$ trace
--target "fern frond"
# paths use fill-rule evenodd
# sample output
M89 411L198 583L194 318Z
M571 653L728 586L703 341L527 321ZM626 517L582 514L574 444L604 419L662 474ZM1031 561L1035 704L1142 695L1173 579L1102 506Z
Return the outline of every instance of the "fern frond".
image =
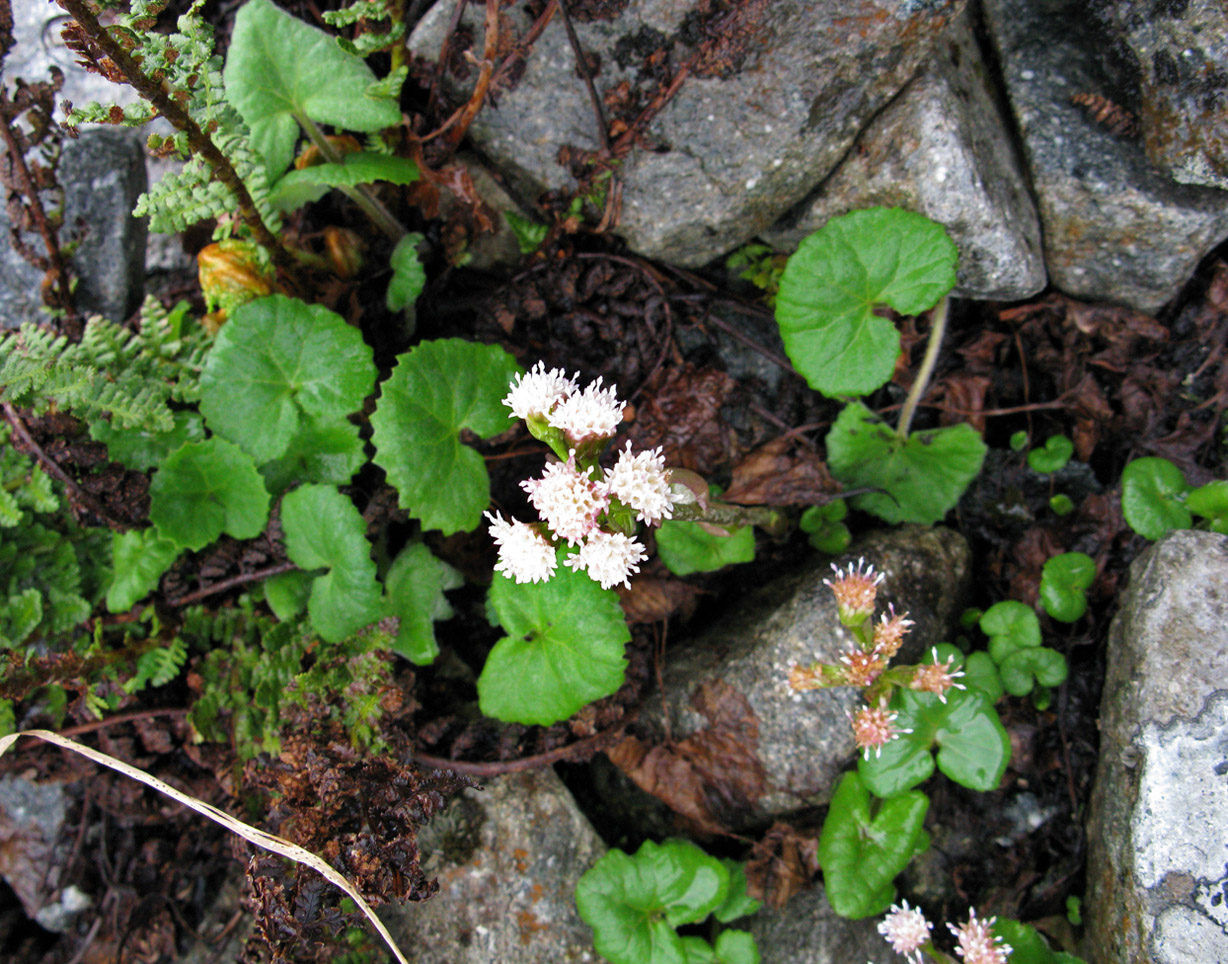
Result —
M147 383L139 388L126 380L117 383L96 379L88 393L83 393L74 400L74 407L80 409L87 418L110 413L112 423L120 428L144 427L156 432L170 431L174 426L173 416L166 404L170 394L168 386L163 383Z
M11 528L18 526L22 520L23 513L16 497L5 489L0 488L0 527Z

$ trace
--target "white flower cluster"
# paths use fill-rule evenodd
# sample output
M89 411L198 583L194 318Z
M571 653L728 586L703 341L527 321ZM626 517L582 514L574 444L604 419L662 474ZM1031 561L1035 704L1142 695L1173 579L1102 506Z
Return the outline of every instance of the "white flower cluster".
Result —
M577 445L613 436L626 404L617 399L615 385L602 389L600 377L581 392L575 380L559 369L548 370L539 362L528 374L517 376L503 402L517 418L542 419L563 434L571 446L567 460L548 463L541 477L520 483L543 522L532 525L488 514L491 535L499 546L498 570L519 583L549 580L556 570L554 538L578 549L564 561L572 570L583 571L607 589L620 584L629 589L629 579L648 556L640 542L625 533L607 531L600 524L613 499L635 512L638 520L650 525L671 517L674 505L661 449L633 454L629 442L605 477L595 465L587 469L577 464Z
M575 377L568 378L562 369L546 370L543 362L539 362L526 375L517 375L502 403L511 409L510 417L527 419L534 418L546 420L550 425L564 433L572 447L593 439L612 437L621 421L626 403L617 399L615 385L602 390L600 377L581 392Z

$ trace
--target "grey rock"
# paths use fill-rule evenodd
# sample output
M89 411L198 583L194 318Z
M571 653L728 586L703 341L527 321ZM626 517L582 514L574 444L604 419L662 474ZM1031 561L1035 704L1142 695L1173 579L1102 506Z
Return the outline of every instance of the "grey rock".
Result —
M79 138L66 143L58 168L58 179L64 190L64 218L59 233L60 246L76 244L69 262L79 281L75 294L75 305L82 314L98 313L113 320L122 320L138 306L143 294L146 225L130 213L147 183L140 137L134 132L116 129L83 130ZM15 328L25 321L40 322L48 319L41 309L40 286L44 274L24 260L10 243L8 214L0 209L0 328ZM40 255L44 250L42 239L33 233L25 235L28 245Z
M62 784L32 782L21 777L0 776L0 874L20 900L27 916L40 921L46 929L64 931L69 929L72 908L82 909L74 887L58 895L58 867L62 867L70 843L65 825L67 810L72 800L69 790Z
M400 946L418 964L557 964L599 961L592 947L592 934L575 909L573 892L577 880L606 850L553 771L543 770L505 775L486 782L484 791L468 790L421 830L418 841L426 873L438 876L441 893L426 902L381 909L380 914Z
M1192 273L1199 259L1228 235L1228 203L1217 189L1175 183L1152 166L1140 142L1098 126L1071 98L1080 93L1098 93L1116 84L1098 68L1097 57L1109 40L1097 34L1083 0L983 0L984 17L997 53L1037 200L1049 277L1055 286L1077 298L1107 301L1153 312L1172 298Z
M856 709L860 696L852 687L793 693L785 683L791 663L834 662L853 645L851 636L838 620L834 596L824 581L832 576L829 557L817 557L793 575L761 589L738 603L736 614L690 642L687 648L672 649L664 675L664 688L673 737L680 740L708 726L708 720L692 706L693 695L703 684L720 680L746 700L757 724L757 744L753 749L770 778L770 789L756 800L740 801L723 816L735 829L763 823L805 807L827 803L838 777L853 759L855 748L846 712ZM969 574L969 548L961 536L944 528L905 527L871 534L836 561L842 565L862 557L886 576L877 596L879 613L891 604L916 622L897 661L909 662L946 636L960 610ZM658 699L648 698L642 720L660 726Z
M644 132L656 150L634 149L617 170L623 193L618 231L635 251L681 265L698 266L760 233L822 180L846 153L861 127L895 95L929 57L933 44L964 5L963 0L805 3L798 0L753 0L737 7L729 71L724 79L716 70L694 70ZM481 112L469 131L475 143L526 197L571 186L571 176L556 162L560 146L597 149L596 121L562 24L552 21L535 44L520 82ZM596 86L602 95L625 80L636 85L636 67L618 67L616 44L648 27L676 40L694 0L632 0L615 20L575 24L582 46L602 59ZM435 61L454 5L444 0L427 13L409 40L412 52ZM475 7L465 11L481 47L482 30Z
M1133 563L1130 583L1110 630L1107 676L1101 704L1101 749L1090 818L1087 910L1090 946L1099 948L1099 964L1127 964L1145 960L1159 964L1189 964L1228 960L1228 908L1224 900L1228 877L1228 537L1207 532L1178 531L1157 542Z
M880 205L909 209L943 224L959 249L957 296L1014 301L1032 296L1047 284L1038 216L1026 186L1025 177L967 16L936 46L928 68L912 81L865 129L840 165L807 199L761 236L780 250L790 250L829 219L856 209Z
M762 961L774 964L860 964L892 964L899 960L885 940L876 930L877 919L849 920L837 916L828 903L823 889L820 884L813 889L794 896L781 910L763 908L750 919L748 928L755 937Z
M1125 49L1136 74L1138 89L1138 121L1149 160L1177 181L1228 189L1228 9L1218 0L1103 0L1097 9L1118 49Z

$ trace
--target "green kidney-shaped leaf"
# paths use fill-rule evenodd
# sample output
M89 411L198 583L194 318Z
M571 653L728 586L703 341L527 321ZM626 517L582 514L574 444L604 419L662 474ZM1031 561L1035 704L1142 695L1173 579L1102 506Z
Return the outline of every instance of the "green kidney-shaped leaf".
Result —
M728 565L753 561L755 553L754 531L751 526L735 526L728 535L718 535L707 531L695 522L664 520L656 532L657 551L661 559L672 573L680 576L698 572L716 571Z
M975 431L967 424L917 432L903 440L860 402L846 405L827 436L828 465L833 475L848 487L866 487L884 490L858 496L853 505L891 523L910 522L930 525L939 521L956 503L980 470L987 449Z
M1171 462L1164 458L1149 457L1135 460L1127 465L1122 473L1122 487L1121 502L1124 519L1134 531L1149 539L1158 539L1175 529L1189 528L1192 522L1190 511L1183 503L1182 498L1188 489L1184 474Z
M900 348L899 334L893 323L872 313L877 305L887 305L904 315L914 315L931 308L955 285L958 251L941 226L918 214L899 209L873 208L830 219L819 231L803 240L784 268L776 301L776 316L787 352L795 367L815 389L828 396L869 394L890 379Z
M298 570L277 574L264 582L265 600L277 618L284 622L292 619L307 608L312 585L316 577L311 573Z
M580 916L593 928L595 949L613 964L688 964L688 954L675 929L679 925L700 922L724 902L729 884L728 875L721 863L690 842L669 839L660 845L647 840L633 857L618 849L611 850L581 877L576 886L575 899Z
M1080 552L1070 552L1057 555L1046 561L1043 566L1039 592L1041 602L1047 613L1055 619L1065 622L1076 622L1087 610L1086 590L1095 579L1096 567L1090 556Z
M1228 534L1228 481L1217 480L1190 491L1186 499L1186 507L1193 513L1209 520L1211 530L1223 534Z
M376 374L371 351L358 331L329 310L280 295L257 299L237 308L218 335L202 369L200 408L211 430L237 443L261 463L283 456L307 416L322 425L340 421L361 407L364 398L372 391Z
M1066 679L1068 668L1065 656L1054 650L1044 646L1034 648L1022 649L1012 653L1004 659L998 667L1003 687L1011 695L1022 696L1032 692L1033 679L1042 685L1050 687L1059 685Z
M1042 639L1039 621L1031 607L1014 600L1004 600L995 604L980 617L979 624L981 629L989 638L989 654L998 665L1012 653L1020 649L1039 647Z
M904 792L885 800L874 817L870 816L870 794L857 772L845 773L838 784L820 835L818 857L823 871L826 893L832 908L842 917L857 919L880 914L888 908L894 897L893 879L907 864L918 847L923 831L922 826L929 802L925 794L918 791Z
M381 590L376 578L376 569L365 534L365 524L360 513L348 498L331 486L306 485L286 495L281 502L281 518L287 553L291 561L304 570L328 570L313 581L308 601L308 610L313 628L328 642L337 642L384 616Z
M1069 437L1059 434L1048 438L1043 447L1034 449L1028 453L1027 459L1029 467L1035 472L1049 474L1056 472L1066 465L1074 451L1073 443Z
M720 861L729 873L730 887L724 904L713 912L716 920L722 923L729 923L739 918L753 914L761 908L762 902L750 896L748 892L748 883L743 863L727 858Z
M225 532L238 539L253 538L261 532L268 518L269 495L251 457L236 445L216 436L204 441L189 443L170 455L156 472L150 486L150 518L161 536L182 549L199 550Z
M1010 758L1010 742L996 711L984 693L975 689L950 689L945 704L935 694L906 690L898 691L891 701L891 708L899 714L895 724L903 730L911 730L886 744L879 755L859 760L858 770L867 788L877 796L889 797L915 786L932 774L935 761L930 759L931 748L938 746L936 765L946 776L966 787L983 792L996 788Z
M395 97L370 97L369 93L377 79L361 58L341 49L330 35L282 11L269 0L249 0L236 15L224 72L227 101L236 107L251 132L253 144L265 159L271 181L290 165L302 118L350 130L371 132L400 123L401 113Z
M106 595L107 610L113 613L126 612L138 601L156 588L162 575L176 559L181 550L175 543L160 536L154 527L112 534L113 578Z
M399 618L399 630L392 647L394 651L418 665L433 663L439 651L434 632L433 622L451 618L454 612L443 593L462 585L463 577L452 567L435 557L423 543L414 543L401 551L385 576L385 589L388 611Z
M303 416L285 451L277 458L260 467L260 472L270 492L281 493L298 483L311 482L335 485L347 485L366 460L363 443L357 426L346 419L326 420Z
M968 655L963 667L965 675L962 681L966 686L977 689L984 693L992 705L1002 696L1004 689L996 664L987 652L977 651Z
M726 929L719 934L714 948L716 964L760 964L761 957L753 936L750 932L736 929Z
M278 209L289 211L322 197L321 192L333 187L351 187L360 184L381 181L404 185L412 183L420 178L418 167L412 160L371 152L357 152L344 155L341 163L326 163L288 172L273 187L269 200Z
M586 704L614 693L625 679L624 644L631 638L616 592L603 589L583 573L561 565L548 582L519 584L503 576L495 576L488 598L488 608L508 635L499 640L491 651L477 683L480 708L484 714L509 722L546 725L568 718Z
M1050 949L1044 939L1034 927L1011 919L998 918L992 928L994 936L1001 938L1004 944L1009 945L1012 949L1009 959L1012 964L1086 964L1083 960L1067 953Z
M489 477L480 454L460 442L459 433L463 427L486 439L510 427L507 410L501 403L515 374L521 371L515 360L498 346L478 344L460 339L424 342L400 356L391 376L383 383L377 409L371 417L376 463L385 469L389 481L398 491L400 504L427 529L440 529L446 534L475 529L490 501Z

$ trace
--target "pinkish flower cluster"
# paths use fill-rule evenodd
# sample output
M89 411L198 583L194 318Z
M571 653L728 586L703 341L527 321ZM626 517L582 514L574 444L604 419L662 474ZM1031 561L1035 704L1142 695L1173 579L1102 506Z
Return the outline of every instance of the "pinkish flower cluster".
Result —
M933 926L918 908L911 908L906 900L898 905L893 905L883 921L876 927L897 954L902 954L912 964L922 964L924 950L934 951L929 942ZM970 909L968 922L957 926L948 923L948 927L957 940L956 954L963 959L964 964L1006 964L1013 948L1003 942L1001 937L995 936L992 929L997 918L977 919L975 909ZM938 955L943 960L950 960L944 955Z
M539 362L529 373L517 376L504 400L515 418L525 418L533 435L551 445L561 460L547 464L541 476L520 483L542 522L531 525L488 515L491 534L501 549L496 570L519 582L543 581L555 573L554 547L561 542L577 550L564 559L568 568L584 572L607 589L620 584L629 588L629 578L648 555L634 536L635 520L651 525L671 517L674 505L668 474L660 449L633 454L629 442L609 472L603 473L597 459L621 421L625 403L618 400L615 385L604 388L600 377L581 392L575 377L570 378L560 369L548 370ZM626 523L616 526L611 516L621 514ZM543 561L548 551L551 564Z

